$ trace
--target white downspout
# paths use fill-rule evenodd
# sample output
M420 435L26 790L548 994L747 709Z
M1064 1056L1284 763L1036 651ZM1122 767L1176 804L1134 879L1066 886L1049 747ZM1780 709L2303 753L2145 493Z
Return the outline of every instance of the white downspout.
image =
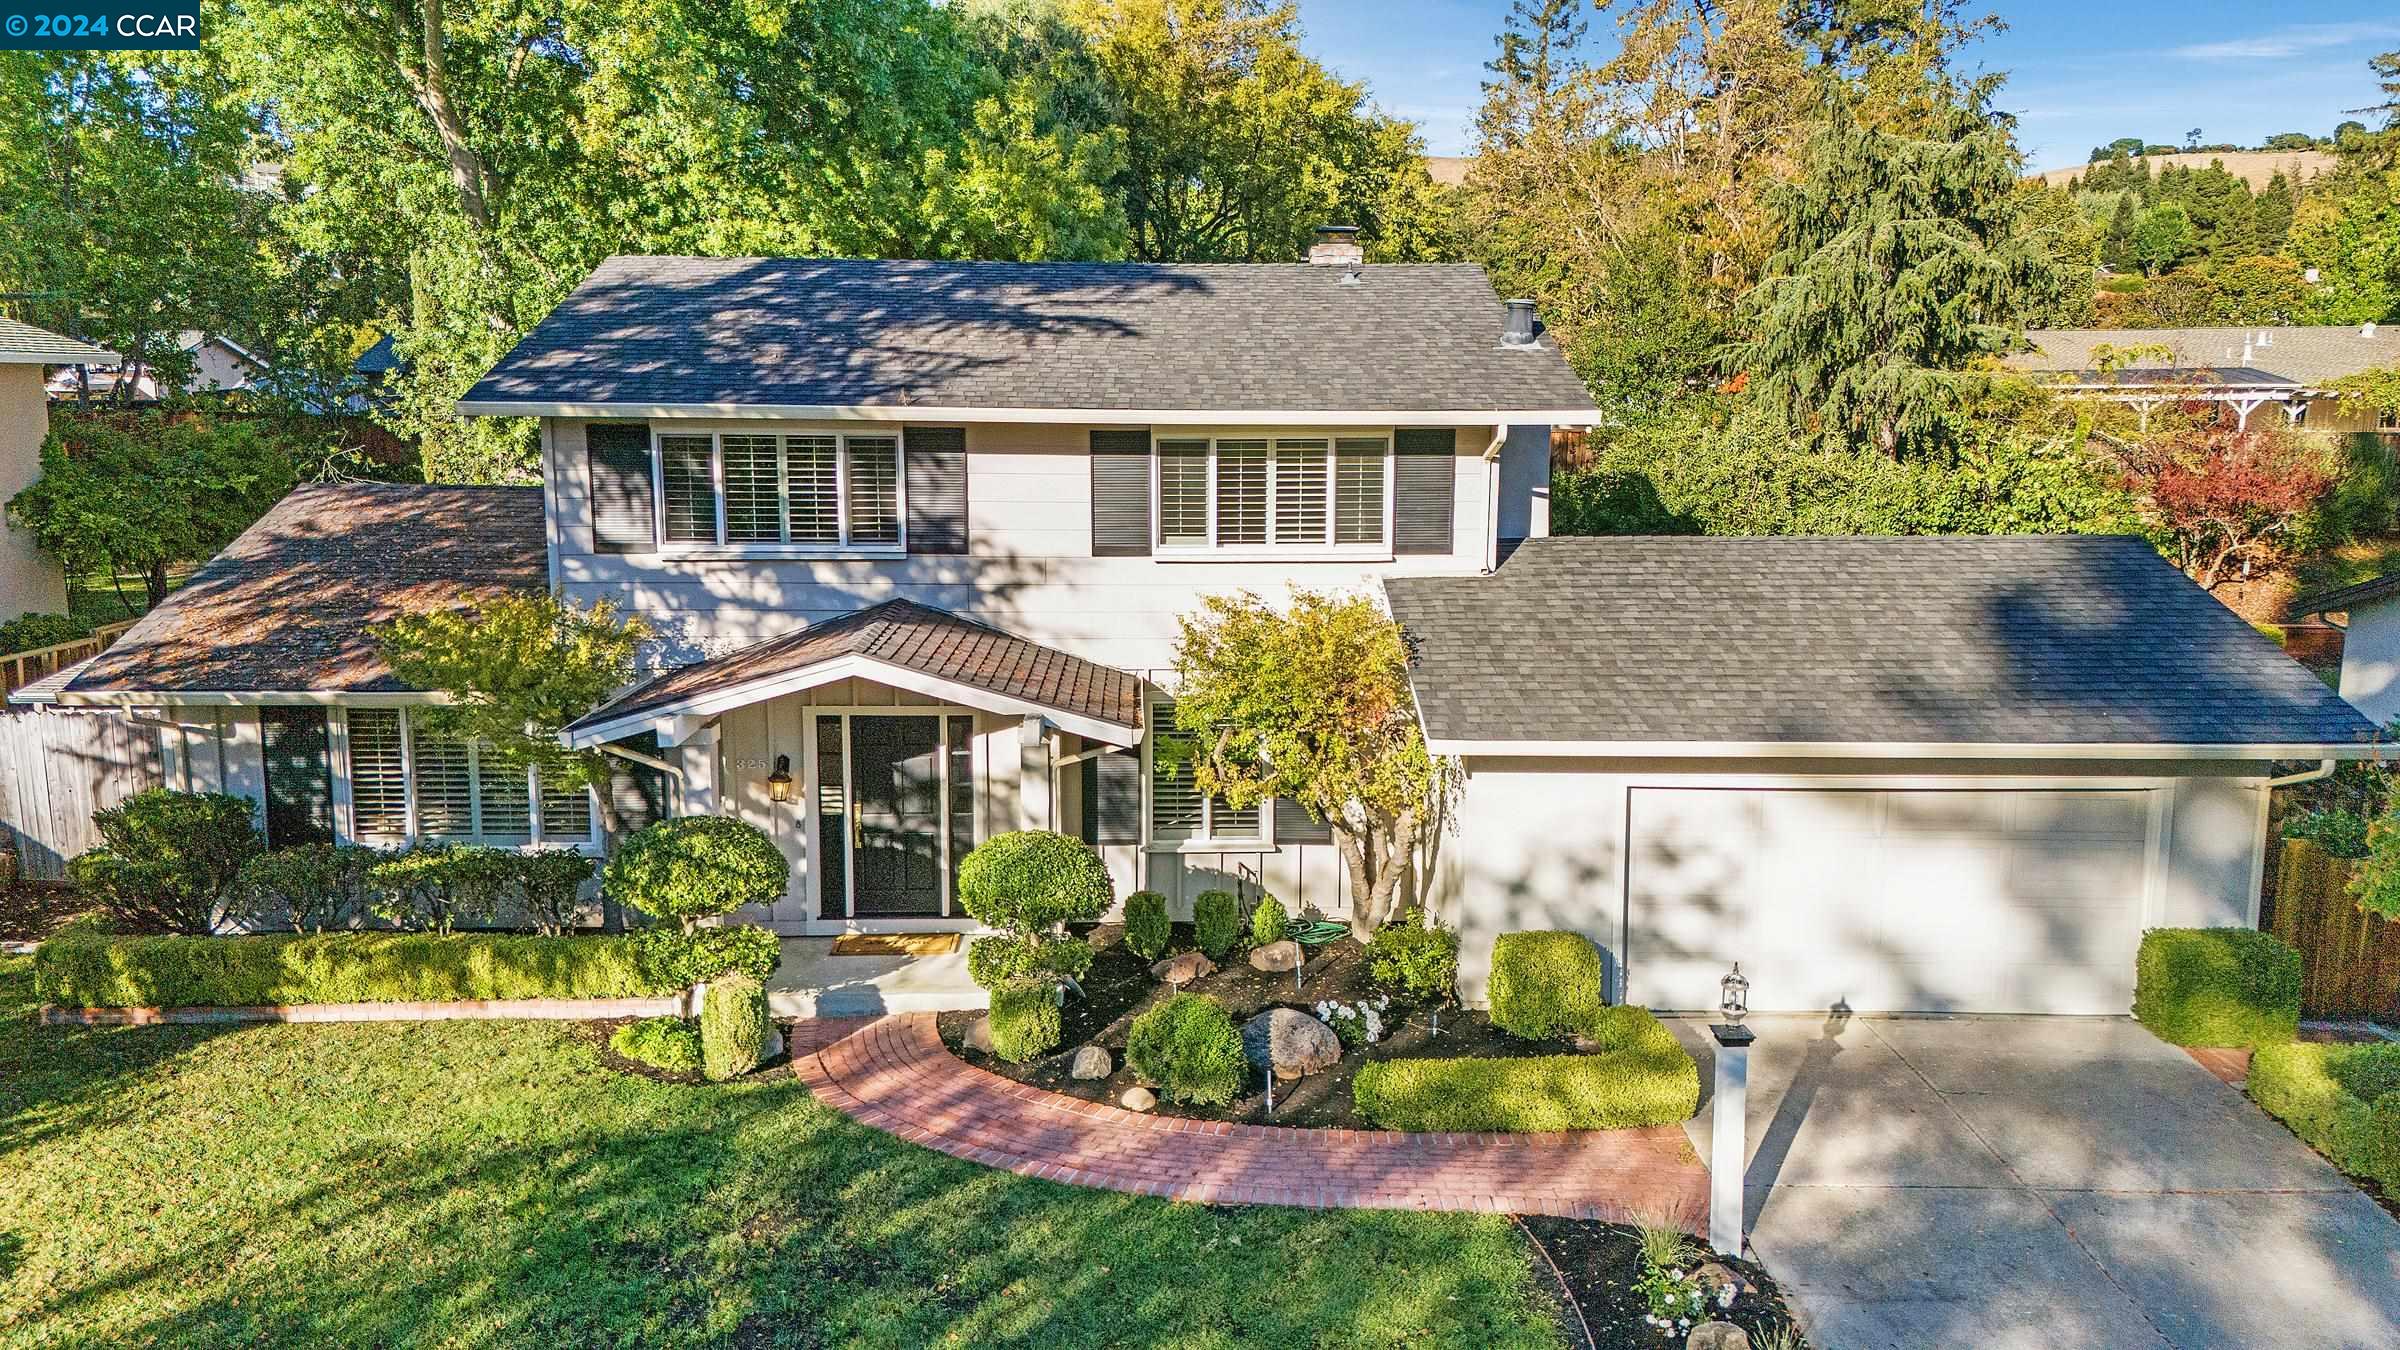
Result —
M1483 572L1489 574L1497 570L1497 536L1501 479L1500 457L1510 432L1510 424L1500 423L1495 428L1494 435L1482 455L1487 467L1487 504Z
M2315 768L2267 780L2262 787L2272 789L2323 780L2331 776L2337 767L2337 760L2328 758L2321 761Z

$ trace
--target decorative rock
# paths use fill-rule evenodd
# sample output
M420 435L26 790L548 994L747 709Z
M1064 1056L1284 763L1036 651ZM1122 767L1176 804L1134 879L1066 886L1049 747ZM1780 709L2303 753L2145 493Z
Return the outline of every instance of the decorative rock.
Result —
M1736 1298L1749 1291L1749 1286L1738 1273L1721 1263L1708 1262L1701 1265L1693 1272L1692 1280L1713 1304L1720 1296L1722 1290L1728 1287L1733 1288Z
M963 1037L963 1043L965 1047L987 1055L993 1053L993 1045L990 1028L990 1020L988 1014L978 1018L970 1024Z
M1194 951L1181 953L1164 959L1152 966L1152 975L1172 985L1181 986L1215 973L1218 966L1203 953Z
M1686 1342L1687 1350L1751 1350L1751 1342L1745 1331L1733 1323L1721 1321L1712 1321L1699 1324L1692 1329Z
M1155 1094L1147 1088L1136 1086L1125 1091L1119 1099L1119 1105L1128 1110L1138 1112L1147 1112L1153 1110L1157 1100Z
M1070 1064L1070 1077L1079 1080L1095 1080L1107 1078L1113 1071L1113 1062L1109 1052L1105 1048L1088 1044L1075 1051Z
M1304 958L1299 944L1288 938L1258 948L1250 953L1247 961L1255 969L1264 972L1284 972L1293 970L1300 966Z
M1256 1015L1243 1028L1241 1034L1245 1055L1251 1063L1271 1071L1277 1079L1291 1080L1332 1067L1344 1053L1338 1035L1322 1021L1293 1009L1273 1008Z

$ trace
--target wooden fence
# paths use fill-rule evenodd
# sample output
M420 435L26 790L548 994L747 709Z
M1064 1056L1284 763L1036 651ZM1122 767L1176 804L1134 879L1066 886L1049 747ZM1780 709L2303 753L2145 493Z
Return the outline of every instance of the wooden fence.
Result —
M2284 839L2271 931L2300 951L2303 959L2303 1016L2400 1018L2400 924L2361 911L2348 892L2352 864L2304 840Z
M98 654L133 625L133 619L98 627L89 636L0 657L0 698L73 664Z
M16 842L22 875L40 880L61 878L65 860L99 842L91 824L91 813L144 789L163 785L163 774L158 733L115 711L44 707L12 709L0 714L0 824Z

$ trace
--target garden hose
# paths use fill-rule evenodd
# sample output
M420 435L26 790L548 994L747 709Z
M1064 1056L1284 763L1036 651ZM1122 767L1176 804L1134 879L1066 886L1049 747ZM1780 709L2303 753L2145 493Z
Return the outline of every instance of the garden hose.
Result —
M1286 928L1286 936L1305 946L1321 946L1338 940L1349 935L1350 930L1347 924L1324 920L1296 921Z

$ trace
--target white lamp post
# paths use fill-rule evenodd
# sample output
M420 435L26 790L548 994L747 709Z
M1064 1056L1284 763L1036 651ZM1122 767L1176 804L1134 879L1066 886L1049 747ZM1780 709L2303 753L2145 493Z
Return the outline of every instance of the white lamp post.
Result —
M1747 1055L1756 1035L1742 1024L1747 1012L1748 979L1741 975L1738 961L1721 982L1720 1010L1725 1020L1708 1028L1717 1045L1711 1113L1711 1204L1708 1240L1713 1250L1722 1255L1739 1256L1742 1247L1744 1226L1744 1172L1746 1164L1746 1099Z

